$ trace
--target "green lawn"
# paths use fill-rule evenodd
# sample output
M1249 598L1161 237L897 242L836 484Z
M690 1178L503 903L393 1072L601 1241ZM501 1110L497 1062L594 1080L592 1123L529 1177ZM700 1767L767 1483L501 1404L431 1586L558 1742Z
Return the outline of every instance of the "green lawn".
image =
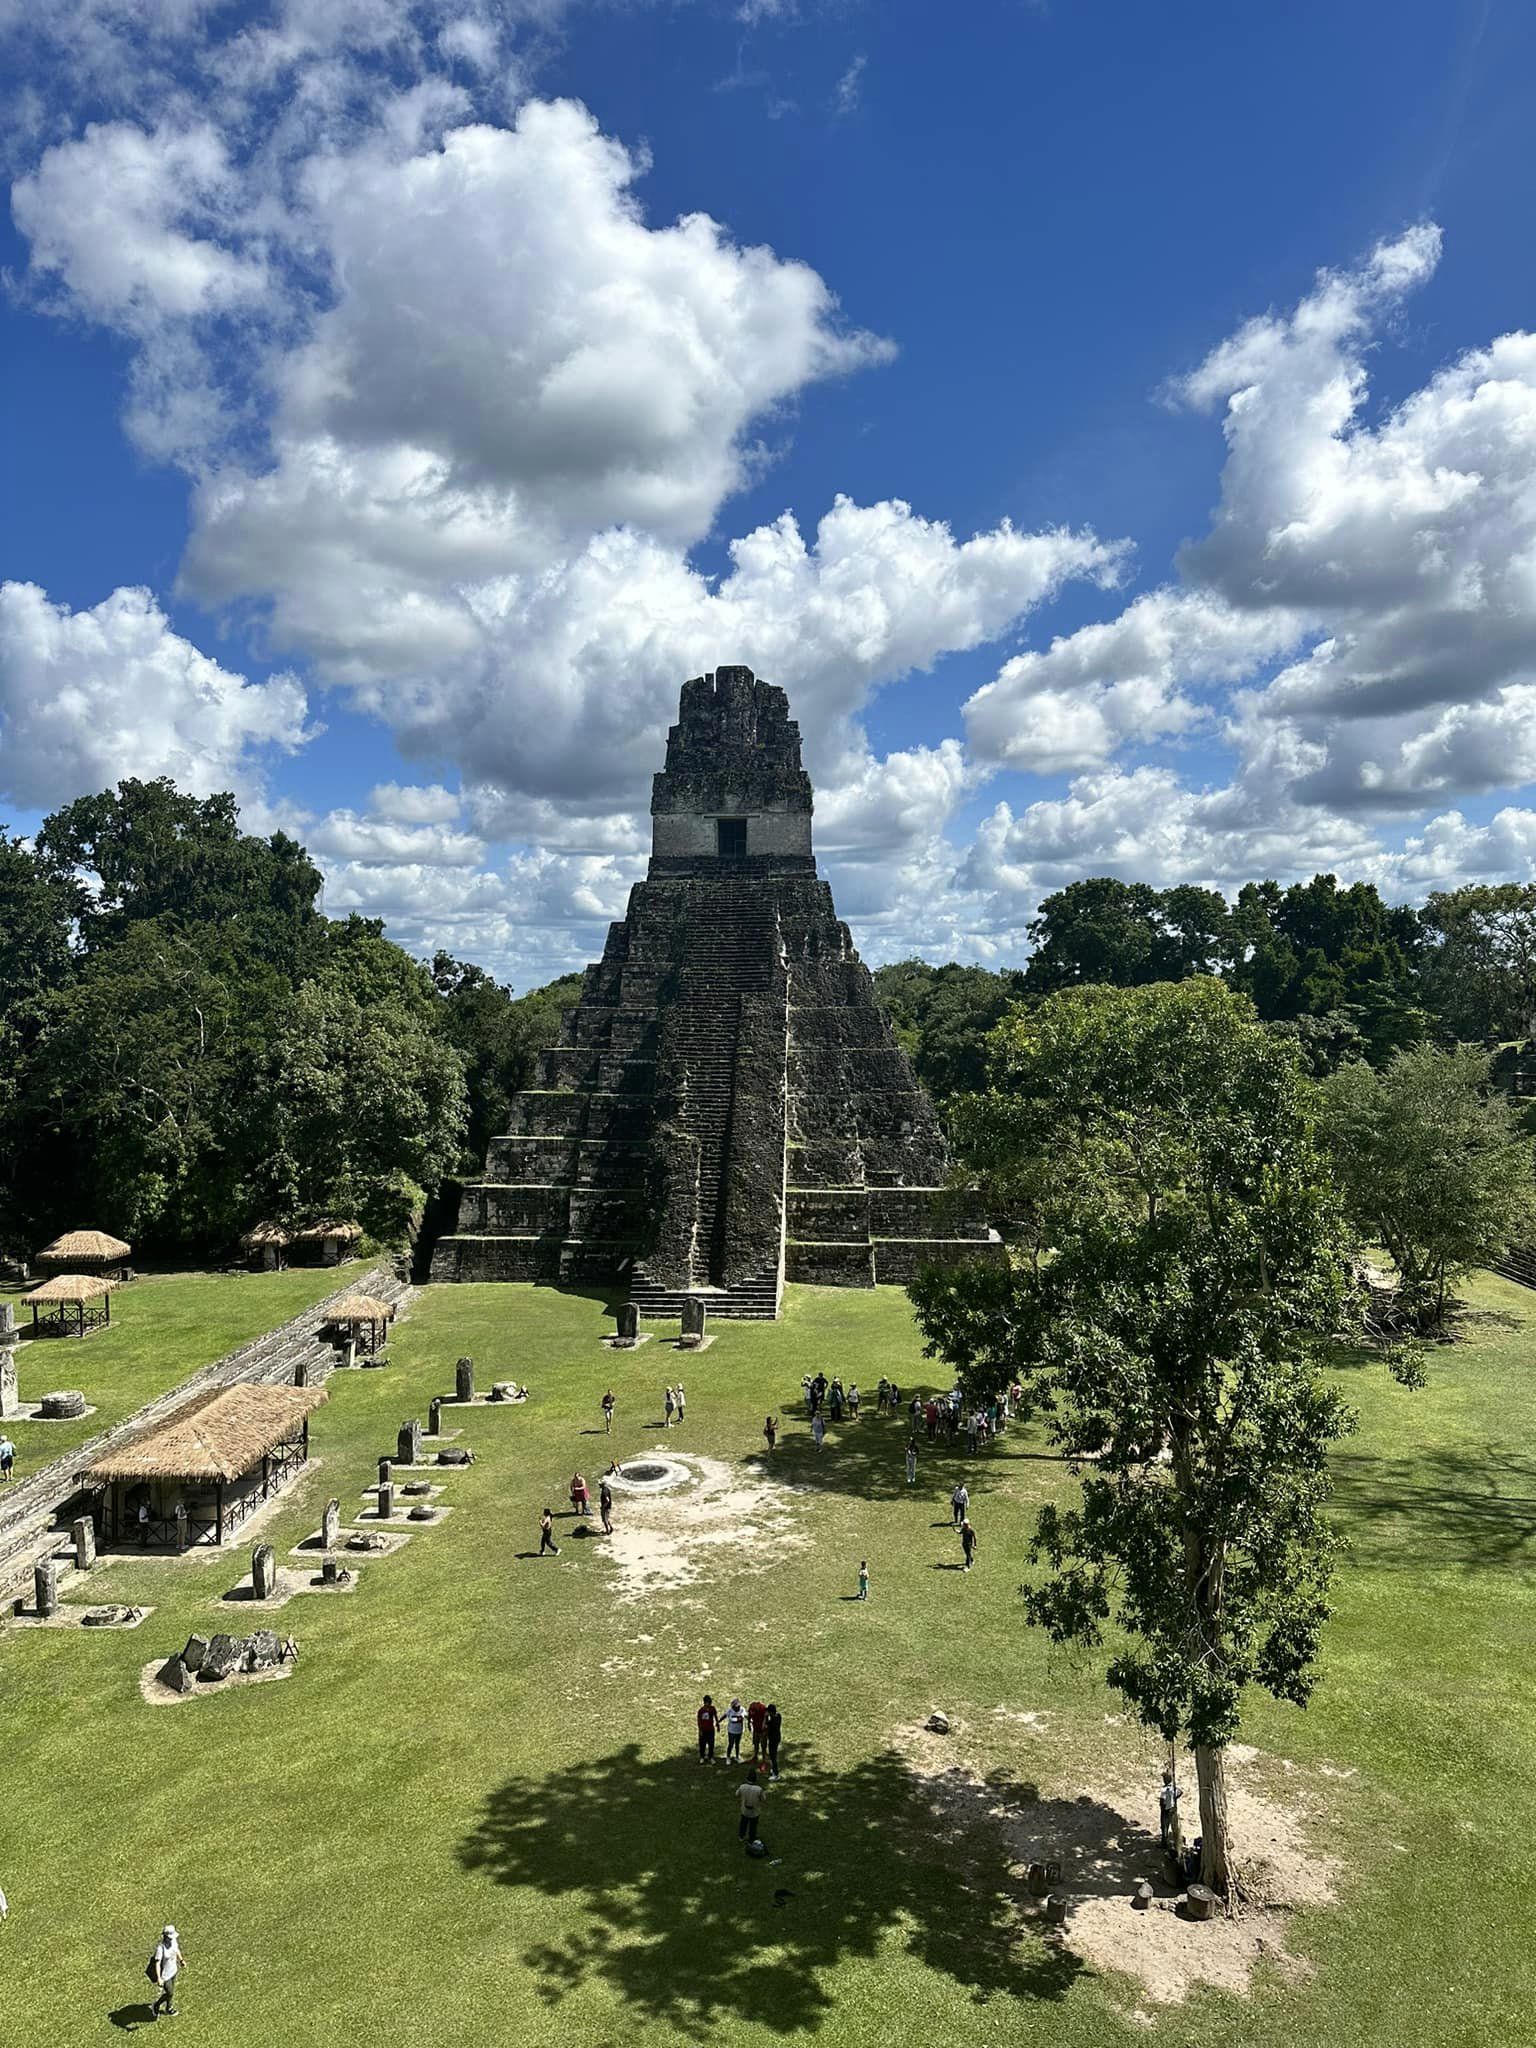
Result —
M1244 1738L1281 1759L1333 1815L1325 1846L1343 1862L1338 1906L1296 1918L1289 1945L1313 1970L1299 1983L1266 1971L1245 2000L1206 1991L1178 2008L1149 2008L1133 1983L1061 1960L1015 1923L1019 1884L988 1824L946 1837L896 1747L935 1703L959 1718L954 1761L1055 1798L1110 1767L1143 1767L1151 1813L1158 1752L1122 1724L1093 1667L1069 1663L1021 1626L1015 1591L1031 1507L1066 1480L1020 1432L969 1471L984 1552L969 1578L947 1570L949 1459L925 1459L919 1488L905 1488L899 1426L870 1414L815 1455L793 1405L804 1370L927 1378L903 1296L794 1289L778 1327L724 1327L705 1356L682 1361L659 1341L620 1359L600 1351L601 1304L541 1289L429 1289L393 1337L387 1373L338 1375L313 1425L318 1469L269 1532L282 1560L334 1491L349 1511L402 1420L451 1387L455 1356L533 1382L532 1403L467 1418L478 1463L447 1482L453 1516L365 1571L355 1596L295 1598L277 1619L304 1648L292 1679L160 1710L138 1699L140 1664L209 1625L246 1559L113 1564L100 1591L158 1607L137 1633L10 1632L0 1638L6 1769L0 1881L9 1895L0 2040L56 2048L110 2040L144 1998L143 1959L163 1918L177 1921L190 1962L179 2027L208 2044L495 2043L640 2048L677 2041L980 2044L1367 2044L1514 2043L1534 2039L1531 1868L1536 1829L1536 1606L1525 1556L1536 1522L1530 1294L1489 1278L1473 1291L1483 1320L1467 1343L1435 1353L1430 1389L1406 1394L1375 1363L1342 1372L1364 1422L1340 1461L1340 1518L1354 1539L1318 1698L1306 1713L1254 1703ZM528 1561L543 1503L559 1508L576 1463L594 1484L605 1458L596 1403L607 1382L619 1392L618 1455L654 1445L661 1382L684 1371L689 1417L667 1448L756 1465L766 1407L787 1418L775 1476L798 1484L784 1534L701 1551L698 1580L626 1601L602 1542L563 1534L560 1560ZM733 1773L692 1760L692 1710L702 1689L777 1698L785 1710L787 1771L764 1820L775 1863L747 1864L734 1837ZM871 1604L848 1601L861 1555L872 1565ZM1044 1733L998 1713L1047 1712Z
M334 1269L304 1268L269 1274L211 1273L145 1274L112 1294L112 1324L82 1339L51 1337L25 1343L17 1354L20 1397L30 1402L55 1389L80 1388L96 1413L76 1421L13 1420L6 1425L17 1447L15 1474L17 1480L119 1421L202 1366L284 1322L346 1282ZM24 1338L30 1329L30 1313L19 1290L8 1290Z

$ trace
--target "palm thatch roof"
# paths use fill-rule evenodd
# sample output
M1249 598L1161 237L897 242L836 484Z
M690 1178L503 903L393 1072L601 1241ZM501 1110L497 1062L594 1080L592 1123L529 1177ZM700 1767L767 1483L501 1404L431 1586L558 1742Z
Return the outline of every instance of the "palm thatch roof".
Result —
M81 1475L97 1481L163 1479L209 1482L232 1480L253 1467L269 1451L291 1438L310 1411L328 1399L325 1389L242 1383L197 1395L164 1420L108 1451Z
M61 1235L36 1255L38 1259L56 1262L125 1260L131 1255L132 1245L106 1233L94 1230L78 1230Z
M377 1322L392 1320L396 1312L394 1305L373 1297L359 1294L346 1297L327 1312L327 1320L337 1323L370 1321Z
M354 1221L341 1221L327 1220L300 1227L293 1232L294 1241L316 1241L330 1239L354 1241L362 1236L361 1226Z
M284 1226L271 1222L263 1222L255 1225L240 1236L242 1248L253 1249L266 1245L285 1247L291 1242L293 1233Z
M110 1292L112 1283L96 1275L62 1273L30 1290L22 1299L29 1304L42 1304L85 1301Z

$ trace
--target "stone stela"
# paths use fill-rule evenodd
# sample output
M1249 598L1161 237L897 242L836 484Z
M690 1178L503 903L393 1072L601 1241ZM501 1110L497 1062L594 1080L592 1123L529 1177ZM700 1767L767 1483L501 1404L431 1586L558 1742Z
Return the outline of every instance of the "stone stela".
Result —
M510 1131L491 1140L483 1180L464 1186L457 1229L434 1248L432 1279L624 1283L639 1316L676 1316L694 1299L721 1318L776 1318L785 1279L848 1286L905 1283L921 1264L1003 1254L974 1201L943 1187L949 1162L937 1117L894 1036L812 854L812 791L785 693L739 665L687 682L652 794L653 856L554 1046L542 1054L538 1083L513 1099Z

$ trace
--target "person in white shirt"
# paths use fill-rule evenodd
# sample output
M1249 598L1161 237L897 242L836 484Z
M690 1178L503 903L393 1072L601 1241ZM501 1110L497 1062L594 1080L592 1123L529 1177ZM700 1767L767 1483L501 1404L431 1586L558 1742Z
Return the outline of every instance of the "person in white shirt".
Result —
M163 2010L167 2016L178 2016L174 2000L177 1979L185 1964L175 1926L167 1923L150 1959L153 1981L159 1986L159 1993L152 2010L157 2018Z
M746 1713L739 1698L733 1698L726 1713L727 1751L727 1761L739 1761L741 1743L746 1725Z
M958 1530L966 1518L969 1502L968 1490L963 1481L954 1486L951 1497L954 1528Z

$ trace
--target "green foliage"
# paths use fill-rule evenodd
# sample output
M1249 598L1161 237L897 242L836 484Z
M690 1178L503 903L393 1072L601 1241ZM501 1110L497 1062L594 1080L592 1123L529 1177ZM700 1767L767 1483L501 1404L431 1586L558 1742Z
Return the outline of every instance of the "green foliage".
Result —
M1184 885L1164 892L1106 877L1077 880L1044 900L1028 932L1034 948L1025 977L1028 993L1044 995L1062 988L1086 985L1131 986L1216 972L1228 964L1231 944L1230 917L1225 901L1217 892Z
M88 951L119 938L138 920L169 919L186 929L217 926L234 952L253 955L295 973L305 938L319 921L314 906L322 878L301 847L281 832L264 839L240 832L235 798L226 793L200 800L179 792L167 778L148 782L126 779L113 791L78 799L46 819L39 833L36 850L46 870L64 875L85 869L98 885L82 904L80 938Z
M432 979L442 1003L443 1029L464 1058L469 1107L463 1163L473 1171L483 1162L490 1137L507 1129L511 1097L534 1080L538 1051L557 1042L563 1010L578 1002L584 979L579 973L566 976L517 998L478 966L460 962L441 950L432 961Z
M1325 1083L1325 1128L1337 1179L1353 1221L1363 1237L1386 1248L1398 1270L1408 1310L1426 1329L1443 1324L1449 1288L1474 1268L1499 1257L1512 1243L1527 1242L1536 1224L1536 1154L1513 1102L1489 1086L1489 1056L1469 1047L1446 1050L1425 1046L1398 1055L1380 1072L1358 1061L1342 1067Z
M467 1112L463 1065L432 978L370 920L326 921L313 908L320 878L301 847L279 834L267 839L240 834L233 798L190 799L166 782L134 783L76 802L45 821L34 848L0 836L0 1035L7 1059L0 1089L0 1131L10 1169L0 1184L0 1226L27 1245L84 1222L123 1233L140 1249L220 1250L257 1219L304 1222L324 1213L356 1217L377 1237L400 1240L444 1174L459 1165Z
M1528 1037L1536 1028L1536 883L1471 886L1430 896L1422 917L1428 943L1426 980L1434 1007L1449 1031L1464 1039Z
M986 1138L968 1160L993 1187L1033 1186L1046 1254L1016 1265L1004 1281L963 1267L925 1275L911 1291L932 1350L995 1385L1019 1375L1044 1410L1052 1440L1073 1460L1091 1459L1077 1505L1042 1510L1031 1553L1045 1574L1026 1591L1026 1613L1056 1640L1097 1645L1112 1619L1121 1638L1106 1675L1148 1726L1214 1752L1236 1735L1245 1687L1301 1703L1311 1693L1334 1546L1324 1521L1328 1447L1349 1430L1349 1412L1317 1373L1314 1344L1342 1322L1345 1238L1314 1129L1313 1098L1293 1049L1259 1024L1249 1004L1210 978L1127 990L1066 990L996 1031L993 1089L965 1112L965 1133ZM1205 1811L1208 1881L1225 1881L1225 1848Z
M919 1080L939 1105L985 1085L987 1034L1024 992L1025 976L1017 971L996 972L952 963L937 968L914 958L878 969L873 976L877 997L890 1015L898 1042L911 1058Z

